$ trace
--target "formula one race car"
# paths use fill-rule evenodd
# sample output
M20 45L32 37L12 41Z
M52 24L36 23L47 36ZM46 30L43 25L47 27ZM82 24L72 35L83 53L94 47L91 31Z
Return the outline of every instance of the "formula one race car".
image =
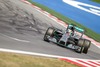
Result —
M70 48L74 50L79 53L83 53L87 54L89 47L90 49L91 41L83 38L82 37L84 33L84 30L74 25L70 24L71 25L68 25L67 29L64 31L54 27L49 27L46 32L44 36L44 41L50 42L54 42L58 45L63 46L68 48L70 44ZM53 41L54 40L56 41Z

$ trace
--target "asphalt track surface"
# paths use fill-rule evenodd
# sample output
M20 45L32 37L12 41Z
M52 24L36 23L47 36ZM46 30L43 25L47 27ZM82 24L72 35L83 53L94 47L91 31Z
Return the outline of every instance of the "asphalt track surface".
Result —
M54 21L43 14L39 12L31 6L24 3L19 0L0 0L0 48L11 49L15 50L19 50L33 52L41 53L45 54L49 54L62 56L69 57L79 58L86 59L93 59L100 60L100 49L94 45L92 44L89 50L88 54L82 54L84 53L80 54L75 52L75 51L65 48L58 46L56 44L44 42L43 40L43 36L46 30L49 26L54 26L61 29L65 29L65 28L58 24Z

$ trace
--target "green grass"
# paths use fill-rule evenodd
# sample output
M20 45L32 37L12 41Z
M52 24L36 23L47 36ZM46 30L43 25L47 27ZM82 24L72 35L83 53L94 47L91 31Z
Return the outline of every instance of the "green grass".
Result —
M100 3L100 0L91 0L98 3Z
M84 26L72 20L67 17L66 17L63 15L57 12L56 12L53 10L43 5L36 2L31 1L33 0L27 0L30 2L35 5L48 12L55 16L61 20L67 23L68 24L73 24L77 25L77 26L82 28L86 31L85 34L91 38L92 38L97 41L100 42L100 34L98 34L88 28L87 28Z
M10 53L0 52L0 67L79 67L75 65L61 60L57 59L48 58L40 57L26 55L18 54Z

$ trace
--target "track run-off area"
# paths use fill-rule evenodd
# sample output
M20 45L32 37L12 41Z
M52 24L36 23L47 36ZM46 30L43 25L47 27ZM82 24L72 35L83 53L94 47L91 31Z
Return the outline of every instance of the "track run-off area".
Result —
M100 4L93 2L90 0L56 0L58 1L54 0L56 1L52 0L42 0L44 1L40 0L30 0L32 1L43 5L61 14L75 21L80 24L81 24L90 29L94 31L99 34L100 33L99 29L100 25L99 21L100 23Z
M0 1L0 51L12 52L26 54L33 55L37 55L49 57L58 58L62 60L67 60L67 61L75 63L80 65L89 66L99 67L100 65L100 49L96 46L92 44L89 50L88 54L80 54L75 52L75 51L58 46L52 43L48 43L43 41L43 37L45 32L48 27L53 26L54 26L61 29L65 29L65 28L62 23L58 23L53 19L47 16L48 14L47 12L43 13L43 10L33 5L26 1L16 0L2 0L4 1Z

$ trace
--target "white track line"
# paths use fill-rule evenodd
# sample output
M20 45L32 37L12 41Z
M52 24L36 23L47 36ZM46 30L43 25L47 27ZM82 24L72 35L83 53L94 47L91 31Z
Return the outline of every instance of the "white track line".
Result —
M36 52L20 51L20 50L11 50L11 49L4 49L4 48L0 48L0 51L2 51L2 52L12 52L12 53L27 54L27 55L34 55L34 56L43 56L43 57L59 58L59 59L63 59L64 58L65 60L72 60L70 61L72 64L73 62L77 62L76 64L80 65L81 64L82 66L91 67L90 65L83 63L76 60L80 60L80 61L86 61L86 63L89 63L89 62L87 62L88 60L93 62L94 61L94 62L98 62L99 61L100 62L100 60L80 59L80 58L64 57L64 56L58 56L58 55L49 55L49 54L43 54L43 53L35 53ZM93 64L91 64L97 66L98 67L97 65ZM74 63L75 64L75 63Z
M15 50L8 49L0 48L0 51L7 52L18 53L23 54L34 55L47 57L58 58L68 58L66 57L54 55L43 54L41 53L29 52L25 51Z
M0 33L2 35L8 38L18 41L23 42L28 42L26 43L30 42L30 41L18 39L18 38L11 37L4 34L2 34Z
M65 58L74 59L87 60L91 60L89 59L85 59L75 58L62 56L54 55L45 54L41 53L31 52L26 51L16 50L8 49L0 48L0 51L7 52L18 53L23 54L34 55L47 57L58 58ZM95 61L100 61L100 60L92 60Z

